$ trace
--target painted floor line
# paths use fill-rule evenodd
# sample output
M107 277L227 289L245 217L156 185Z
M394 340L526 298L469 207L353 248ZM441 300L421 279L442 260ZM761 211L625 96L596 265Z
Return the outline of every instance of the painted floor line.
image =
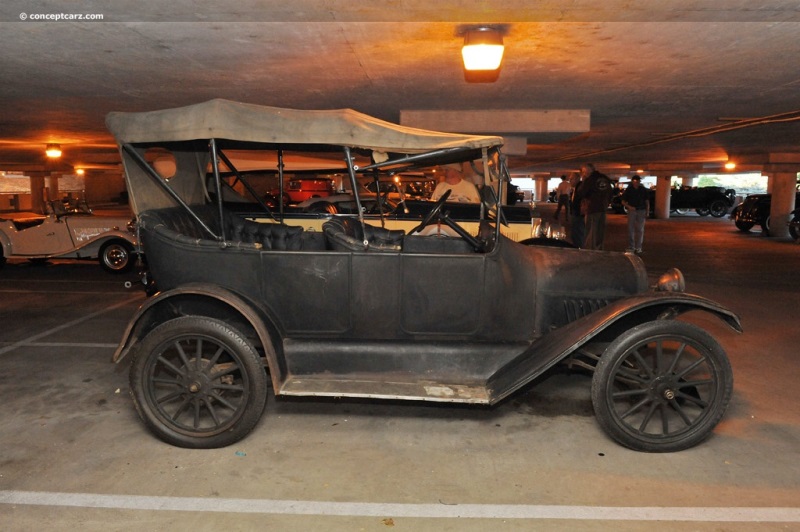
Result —
M544 505L358 503L254 499L142 496L0 490L0 504L29 505L132 510L215 512L253 514L315 515L332 516L434 518L529 519L643 521L692 522L800 522L800 508L782 507L612 507Z
M115 349L118 345L118 343L101 343L79 342L27 342L23 345L26 347L39 347L62 348L72 348L77 347L90 348ZM0 342L0 345L18 345L18 343L6 342Z
M4 354L20 347L26 346L40 339L60 331L74 326L114 309L127 305L136 300L142 298L141 294L137 294L136 296L128 298L122 301L104 308L72 321L67 322L56 327L51 328L38 334L19 341L6 347L0 349L0 355Z

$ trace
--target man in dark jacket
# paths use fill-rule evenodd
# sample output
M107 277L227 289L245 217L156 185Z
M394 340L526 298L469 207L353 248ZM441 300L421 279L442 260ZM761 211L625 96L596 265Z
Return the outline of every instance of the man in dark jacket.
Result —
M642 186L638 175L634 175L631 179L631 183L622 194L621 199L623 206L627 209L628 223L628 247L627 251L638 254L642 253L645 220L649 212L649 191Z
M612 184L609 177L599 172L592 163L585 163L580 170L582 182L576 196L580 199L581 212L585 214L586 235L584 247L588 249L603 250L606 221L606 212L612 195Z

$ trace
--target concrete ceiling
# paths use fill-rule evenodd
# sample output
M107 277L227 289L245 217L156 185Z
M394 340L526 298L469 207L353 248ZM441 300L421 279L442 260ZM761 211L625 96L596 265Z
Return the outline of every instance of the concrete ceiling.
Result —
M212 2L204 0L174 0L168 3L149 0L85 1L76 3L5 0L0 8L1 70L0 170L43 168L45 143L58 141L64 150L63 164L91 168L118 163L116 147L103 122L109 110L140 111L179 106L219 97L252 103L308 109L349 107L396 123L405 110L589 110L589 131L542 133L535 123L527 133L527 155L511 157L511 166L518 171L563 171L589 159L612 171L642 168L714 172L729 158L752 164L776 159L800 161L800 5L796 0L602 0L543 1L389 0L383 1L321 0ZM459 28L468 23L497 23L506 27L504 65L495 83L468 83L461 65ZM32 14L100 13L103 22L30 21ZM475 122L468 132L484 132L486 126ZM503 134L502 124L494 124L488 132Z

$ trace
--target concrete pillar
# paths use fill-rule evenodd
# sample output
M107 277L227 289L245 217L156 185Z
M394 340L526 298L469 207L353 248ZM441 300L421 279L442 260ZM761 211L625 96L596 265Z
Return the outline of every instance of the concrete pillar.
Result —
M549 177L541 176L537 176L535 179L535 201L546 202L548 197L548 192L547 188Z
M31 175L30 179L31 183L31 211L43 214L46 213L44 192L45 184L45 179L44 175Z
M655 209L655 219L669 219L671 192L671 175L656 175L656 182Z
M682 186L686 188L690 188L695 186L696 181L697 177L696 175L689 175L685 176L681 177Z
M60 199L58 179L63 175L59 172L51 172L51 174L47 177L45 181L45 185L48 191L46 199L53 200Z
M775 237L788 238L789 234L787 223L789 221L791 212L795 209L795 197L797 177L797 172L778 172L774 173L770 173L770 180L772 183L772 192L770 216L770 224L769 235Z

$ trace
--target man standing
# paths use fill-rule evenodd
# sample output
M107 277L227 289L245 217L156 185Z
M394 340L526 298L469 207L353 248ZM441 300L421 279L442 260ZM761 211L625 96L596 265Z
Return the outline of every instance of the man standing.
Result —
M556 190L556 196L558 204L553 217L558 221L562 206L565 210L565 219L568 223L570 212L569 205L570 197L572 190L572 186L568 180L566 175L561 175L561 181Z
M606 211L610 201L612 190L611 181L609 177L599 172L592 163L585 163L580 170L582 182L577 192L577 196L580 200L581 213L585 214L586 235L585 244L586 249L602 250L604 246L604 241L606 221Z
M622 205L627 208L628 224L628 247L627 252L632 252L638 254L642 253L642 249L644 232L645 221L650 209L649 200L649 191L641 186L640 178L637 174L631 178L631 182L621 196Z
M438 200L447 190L451 190L451 194L447 201L454 202L481 203L480 195L476 186L472 183L462 178L461 163L452 163L441 166L444 179L442 182L438 183L431 197L433 201Z

